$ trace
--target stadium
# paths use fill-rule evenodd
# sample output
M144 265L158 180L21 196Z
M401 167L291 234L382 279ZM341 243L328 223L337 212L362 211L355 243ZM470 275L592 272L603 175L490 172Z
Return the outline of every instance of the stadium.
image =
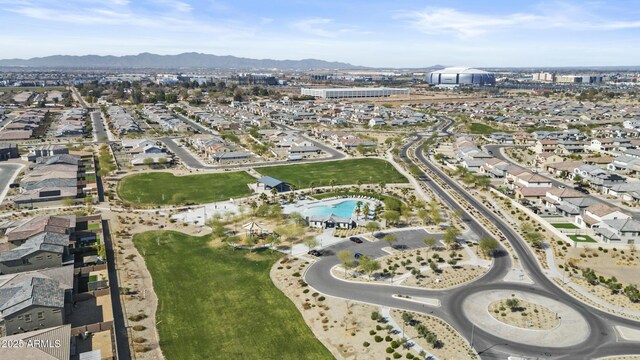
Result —
M435 85L455 86L456 85L494 85L496 81L495 79L495 75L486 71L472 68L458 67L451 67L429 73L425 76L425 81L430 84Z

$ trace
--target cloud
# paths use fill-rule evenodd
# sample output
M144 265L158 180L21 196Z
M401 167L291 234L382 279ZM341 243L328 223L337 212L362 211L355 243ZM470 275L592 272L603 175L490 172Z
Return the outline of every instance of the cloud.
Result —
M393 18L405 21L412 27L426 34L434 35L446 33L453 34L462 39L476 37L491 32L512 29L563 29L576 31L599 30L614 30L640 28L640 21L622 21L605 19L582 9L578 12L557 10L552 12L546 11L537 11L526 13L522 12L498 15L492 15L460 11L452 8L429 7L423 10L398 12Z
M324 37L335 37L336 33L325 28L325 25L331 24L334 21L331 19L314 17L316 18L311 18L299 20L291 24L293 28L302 32L317 36Z

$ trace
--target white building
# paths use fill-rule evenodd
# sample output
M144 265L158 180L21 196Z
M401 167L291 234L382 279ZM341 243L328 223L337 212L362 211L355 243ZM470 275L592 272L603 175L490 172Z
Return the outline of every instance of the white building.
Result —
M409 95L409 88L369 88L363 87L361 88L316 88L312 89L306 88L301 88L301 95L306 96L311 96L325 98L348 98L371 97L382 97L394 95Z

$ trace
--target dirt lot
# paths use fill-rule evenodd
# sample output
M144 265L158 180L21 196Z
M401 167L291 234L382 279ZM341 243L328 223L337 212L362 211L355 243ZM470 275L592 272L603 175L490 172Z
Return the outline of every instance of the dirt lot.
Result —
M519 303L513 312L506 304L506 299L503 300L494 302L489 305L489 313L497 320L506 324L522 328L541 330L545 330L555 328L560 324L560 320L556 316L554 312L547 308L538 304L528 302L518 298Z
M416 321L424 325L432 332L438 335L438 339L444 344L439 348L435 348L426 341L423 337L419 337L415 326L406 326L405 331L410 339L415 342L423 348L430 352L439 359L477 359L477 356L470 346L450 325L436 317L411 312ZM402 323L402 311L398 310L392 310L391 315L399 324Z

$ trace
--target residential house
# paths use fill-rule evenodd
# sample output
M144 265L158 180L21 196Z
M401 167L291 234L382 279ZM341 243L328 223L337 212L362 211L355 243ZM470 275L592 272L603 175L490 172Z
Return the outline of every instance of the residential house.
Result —
M69 234L64 234L45 232L29 238L19 246L0 253L0 274L8 274L54 267L59 267L69 263L73 264L73 257L69 255Z
M640 239L640 222L631 218L625 219L615 219L605 220L596 224L593 226L596 236L603 242L617 244L635 244L638 239Z
M617 209L601 203L596 203L584 209L584 212L580 215L576 216L575 223L579 226L583 228L587 227L592 228L597 224L606 220L616 220L620 219L623 220L631 218L630 217Z
M0 336L6 336L64 325L66 315L70 310L74 285L73 276L73 266L26 272L0 276ZM68 310L64 309L66 304Z

